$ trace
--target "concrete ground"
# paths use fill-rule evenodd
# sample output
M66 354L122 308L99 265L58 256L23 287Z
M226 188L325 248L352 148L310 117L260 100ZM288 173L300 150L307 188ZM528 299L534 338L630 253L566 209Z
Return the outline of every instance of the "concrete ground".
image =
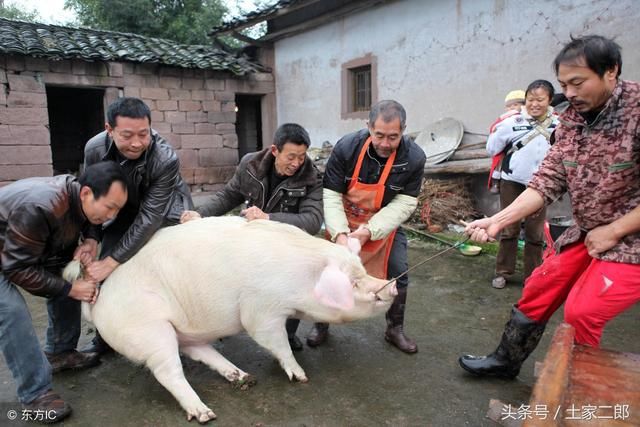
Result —
M417 340L420 351L415 355L406 355L388 345L383 339L384 319L379 318L331 328L331 337L325 346L315 349L307 347L295 356L310 378L307 384L291 383L272 357L245 335L230 337L213 344L234 363L257 378L257 384L246 390L234 389L222 378L202 365L185 359L184 364L187 378L201 398L219 417L209 425L226 426L494 426L493 422L485 418L490 397L517 405L528 401L534 381L533 372L534 361L543 359L555 327L562 318L561 309L553 318L539 347L526 362L519 377L513 381L474 378L468 375L457 365L458 355L468 352L484 354L495 348L512 305L520 295L521 283L511 283L501 291L490 287L494 258L487 255L467 258L454 250L431 261L412 273L406 321L406 333ZM144 367L135 366L118 355L108 355L100 366L86 371L62 373L54 377L54 387L75 409L64 426L172 426L187 425L185 414L174 399ZM640 353L639 304L613 321L604 332L603 348ZM6 409L19 408L15 401L15 385L4 361L0 361L0 426L17 426L23 423L6 420ZM410 247L410 266L440 250L442 246L412 240ZM27 296L36 327L42 338L46 325L46 313L43 299ZM298 333L302 338L310 328L310 323L303 322ZM87 334L82 335L81 346L88 340Z

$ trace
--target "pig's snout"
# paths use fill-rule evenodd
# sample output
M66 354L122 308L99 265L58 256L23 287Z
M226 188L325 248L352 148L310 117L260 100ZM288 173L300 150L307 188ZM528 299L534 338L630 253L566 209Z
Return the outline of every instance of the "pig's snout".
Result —
M382 303L387 302L394 299L398 294L395 280L391 281L393 282L388 282L383 285L378 291L373 293L375 297L376 302L380 302Z

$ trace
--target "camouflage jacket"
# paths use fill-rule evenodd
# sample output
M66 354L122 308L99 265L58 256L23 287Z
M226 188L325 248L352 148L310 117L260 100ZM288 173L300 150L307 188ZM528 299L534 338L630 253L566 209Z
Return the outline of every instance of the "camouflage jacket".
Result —
M546 204L552 202L566 191L570 194L575 225L568 229L556 242L557 249L581 240L587 231L613 222L640 205L640 83L620 80L604 108L590 125L570 106L560 117L560 123L555 132L555 142L541 166L530 182L529 187L539 192L545 199ZM640 264L640 233L633 233L622 238L615 247L598 255L597 258L607 261L635 264Z

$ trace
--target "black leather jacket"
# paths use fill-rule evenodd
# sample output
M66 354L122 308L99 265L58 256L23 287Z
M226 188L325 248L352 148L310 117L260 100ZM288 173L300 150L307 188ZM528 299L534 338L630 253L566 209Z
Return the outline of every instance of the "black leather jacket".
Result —
M72 285L61 278L60 273L65 264L71 260L82 231L90 225L82 210L79 197L80 185L73 175L60 175L53 177L24 179L0 188L0 270L8 280L35 295L46 297L67 296Z
M420 194L426 159L424 151L407 136L403 136L397 151L396 157L389 176L385 184L385 190L383 198L382 207L386 206L397 194L401 194L416 197ZM369 135L367 128L344 136L337 142L327 163L324 178L324 187L342 194L346 194L360 152ZM367 184L377 183L384 168L384 163L380 163L371 153L375 150L371 144L368 153L364 157L362 167L358 178L360 182Z
M173 225L179 223L181 213L186 209L193 209L193 204L188 187L180 175L178 157L172 146L154 131L152 131L152 141L143 155L135 160L125 160L132 163L125 167L128 172L128 202L115 221L124 220L130 223L127 230L115 246L109 250L109 255L120 263L127 262L163 225ZM105 130L88 141L85 147L85 167L105 160L112 160L124 163L117 153L117 148ZM109 233L108 225L103 232Z
M311 234L316 234L320 229L323 220L322 197L322 180L319 172L309 157L305 159L304 163L294 175L283 180L272 194L267 194L269 187L269 175L275 159L271 152L269 147L259 152L249 153L243 157L232 178L224 187L202 206L197 209L202 216L216 216L223 215L244 202L256 206L269 215L270 219L296 226Z

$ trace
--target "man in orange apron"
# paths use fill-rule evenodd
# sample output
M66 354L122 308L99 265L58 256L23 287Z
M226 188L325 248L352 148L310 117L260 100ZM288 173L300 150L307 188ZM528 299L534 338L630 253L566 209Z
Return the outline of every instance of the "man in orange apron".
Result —
M368 128L345 136L337 143L327 163L323 184L323 201L326 229L332 241L345 245L348 237L358 238L362 246L360 255L369 274L384 279L395 277L407 270L407 239L400 226L415 210L422 182L426 157L422 149L403 134L406 120L406 111L397 101L385 100L373 105L369 115ZM404 313L407 295L408 277L404 276L397 281L398 295L386 315L387 323L386 340L406 353L417 353L417 343L405 335L403 329ZM307 338L308 345L314 347L323 343L328 338L328 324L316 323Z

